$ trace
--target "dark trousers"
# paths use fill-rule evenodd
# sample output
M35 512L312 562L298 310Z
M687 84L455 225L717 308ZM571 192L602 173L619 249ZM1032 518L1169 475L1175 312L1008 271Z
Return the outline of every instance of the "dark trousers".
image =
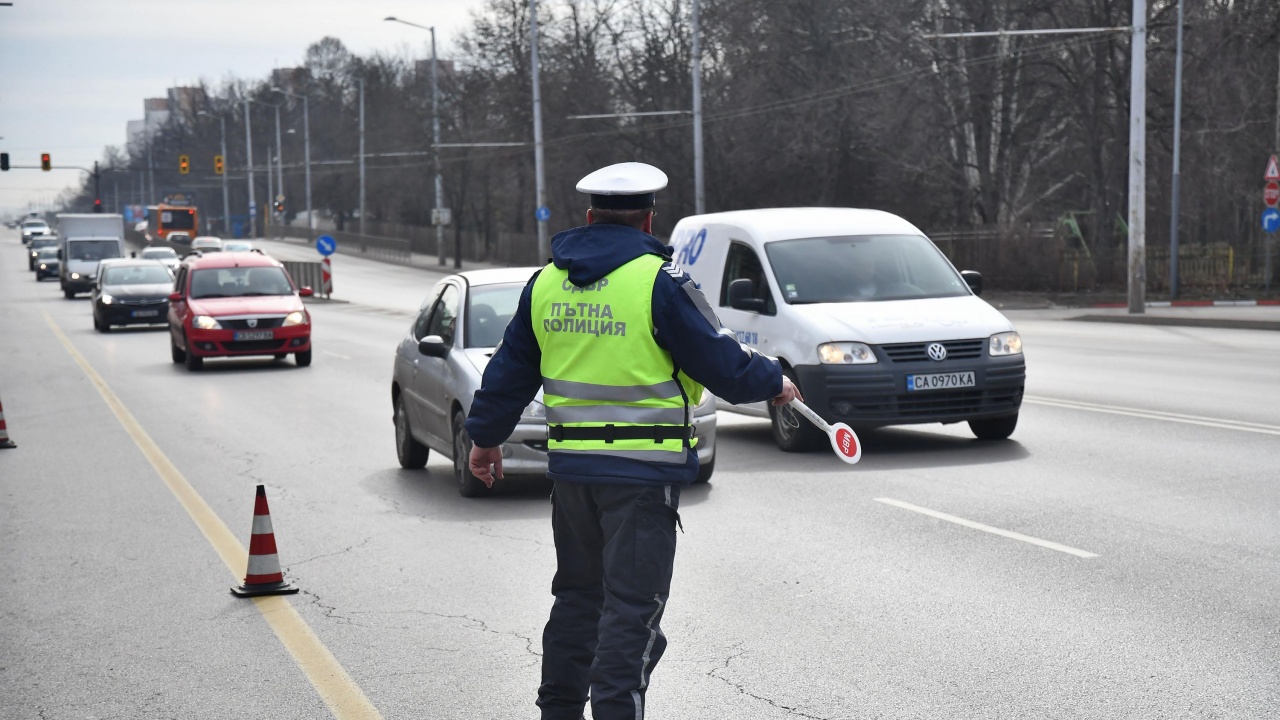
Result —
M659 624L668 599L675 551L680 487L591 484L556 481L553 492L553 528L558 564L552 587L555 599L543 637L543 671L538 702L544 720L580 720L590 692L594 720L641 720L644 716L644 699L650 674L667 646Z

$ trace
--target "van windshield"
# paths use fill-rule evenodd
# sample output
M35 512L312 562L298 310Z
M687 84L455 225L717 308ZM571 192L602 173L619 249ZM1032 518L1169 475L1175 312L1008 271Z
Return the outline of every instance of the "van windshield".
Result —
M963 296L971 293L965 282L931 241L922 236L900 235L868 235L796 239L768 243L765 247L776 280L786 303L795 304L899 300Z
M66 243L69 259L83 261L94 261L112 258L122 258L119 242L112 240L80 240Z

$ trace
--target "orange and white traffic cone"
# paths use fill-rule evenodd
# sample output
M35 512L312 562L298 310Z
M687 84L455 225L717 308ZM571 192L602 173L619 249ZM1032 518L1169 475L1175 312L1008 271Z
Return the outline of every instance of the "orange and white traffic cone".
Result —
M278 557L264 486L257 485L255 506L246 577L242 586L231 588L231 592L239 597L247 597L298 593L299 588L284 581Z
M3 412L2 402L0 402L0 449L16 448L17 447L16 443L12 442L8 435L7 428Z

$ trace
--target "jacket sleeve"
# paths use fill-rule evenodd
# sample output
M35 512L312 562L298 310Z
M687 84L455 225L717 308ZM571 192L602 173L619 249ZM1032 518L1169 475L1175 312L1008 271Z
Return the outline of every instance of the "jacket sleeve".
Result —
M481 388L474 395L469 416L466 421L466 429L475 445L486 448L495 447L503 443L511 434L525 409L535 398L542 384L541 367L541 350L533 331L531 319L531 303L532 287L538 276L536 273L523 290L514 316L505 331L503 339L484 371Z
M678 367L721 399L733 404L756 402L771 399L782 392L782 374L780 365L776 360L741 345L728 330L724 330L706 298L691 277L669 262L656 276L653 295L653 317L657 342L669 352Z

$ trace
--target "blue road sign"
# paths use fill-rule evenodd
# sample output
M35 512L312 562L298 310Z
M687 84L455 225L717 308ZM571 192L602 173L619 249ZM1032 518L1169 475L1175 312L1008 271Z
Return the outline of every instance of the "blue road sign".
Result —
M321 255L326 256L332 255L336 250L336 242L331 236L323 235L318 238L316 242L316 249Z
M1262 225L1264 230L1269 233L1276 233L1280 228L1280 211L1275 208L1269 208L1262 214Z
M538 221L545 222L550 218L551 214L549 208L543 205L536 210L535 216Z

